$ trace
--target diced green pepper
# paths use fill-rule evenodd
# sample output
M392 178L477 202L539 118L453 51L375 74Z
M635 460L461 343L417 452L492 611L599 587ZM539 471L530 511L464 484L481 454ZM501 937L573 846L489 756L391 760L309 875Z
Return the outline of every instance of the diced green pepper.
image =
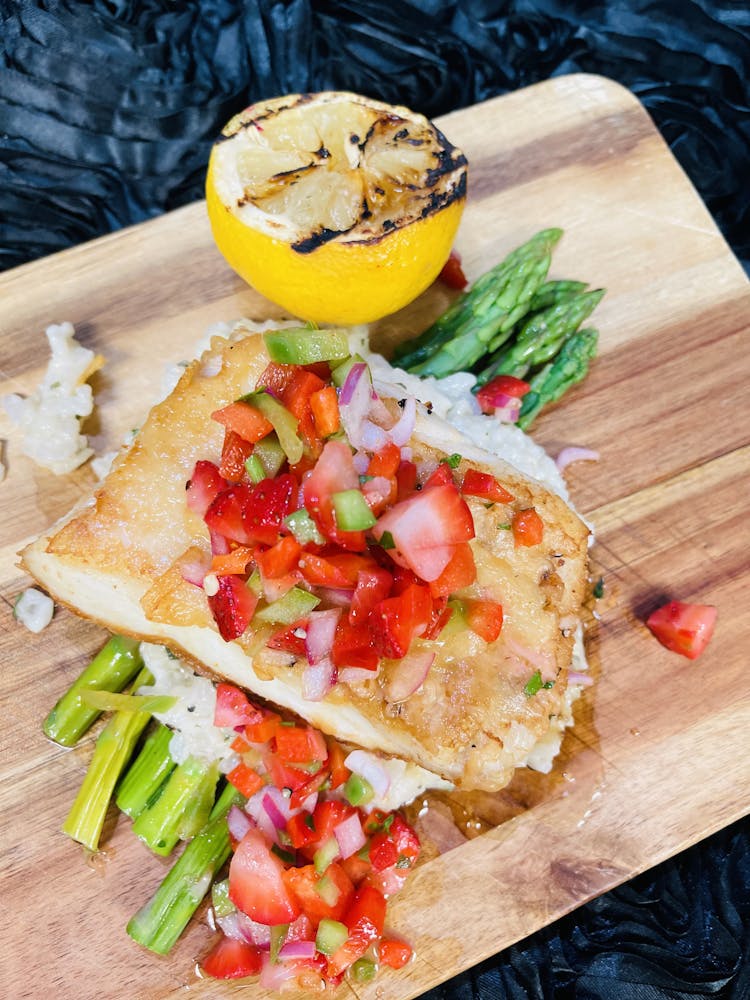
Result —
M308 591L298 587L294 587L278 600L257 611L254 616L254 621L277 623L290 625L309 614L320 603L320 599Z
M349 354L348 336L343 329L284 328L263 333L265 344L271 360L279 363L305 365L326 361L339 361L345 359Z
M236 907L229 897L229 883L228 879L224 879L213 884L211 889L212 897L212 903L215 915L219 917L227 916L235 911Z
M283 523L302 546L311 543L319 545L325 544L325 539L320 532L310 514L303 508L288 515L284 518Z
M333 955L346 941L349 935L348 928L341 922L328 918L323 918L319 924L315 942L317 950L323 954L328 955Z
M336 905L340 896L340 889L328 875L324 875L314 886L315 891L328 906L332 907Z
M339 388L343 385L353 365L359 363L365 363L363 358L360 355L356 354L350 357L340 365L332 369L331 378L334 385Z
M344 786L344 794L350 805L355 806L365 805L371 801L374 796L374 790L372 786L366 779L355 773L351 773Z
M267 478L264 466L259 457L254 452L245 460L245 470L252 483L256 484Z
M340 854L340 850L335 836L330 836L315 853L313 859L316 872L322 876L329 866Z
M279 959L279 953L285 942L289 928L289 923L271 926L270 937L270 961L274 964L278 963Z
M273 478L278 474L286 459L286 454L280 444L278 437L275 433L271 433L256 443L252 454L259 459L265 471L265 478Z
M375 962L367 958L360 958L352 964L349 974L352 980L356 982L364 982L371 981L375 977L377 969Z
M356 489L350 489L331 494L337 528L343 531L360 531L369 529L376 524L376 519L369 507L362 493Z
M246 582L246 585L253 594L258 597L262 596L263 592L263 587L261 577L259 572L256 568Z
M258 409L274 427L279 443L285 454L290 464L294 465L301 460L304 449L303 442L298 433L298 422L291 412L270 394L263 391L258 391L241 397L241 401L249 403Z

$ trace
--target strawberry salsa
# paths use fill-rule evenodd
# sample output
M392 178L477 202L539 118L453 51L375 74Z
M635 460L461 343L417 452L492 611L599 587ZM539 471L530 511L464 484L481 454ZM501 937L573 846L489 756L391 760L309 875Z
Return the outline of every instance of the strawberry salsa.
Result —
M211 545L211 562L189 581L203 587L220 635L228 642L263 629L269 649L286 652L302 663L302 693L309 700L323 699L336 683L375 677L384 658L400 665L393 682L401 701L420 686L435 657L429 646L455 615L489 644L499 637L503 621L502 604L479 597L460 600L454 595L477 580L471 543L476 533L467 497L487 504L512 505L515 498L489 473L463 467L460 454L418 465L408 444L415 427L418 403L411 397L387 403L376 395L367 363L349 353L347 338L341 330L282 330L263 335L270 360L253 391L211 414L225 429L220 462L197 461L187 488L187 505L206 522ZM543 540L543 522L535 509L508 506L508 522L516 546L534 546Z
M310 727L282 720L278 714L250 703L244 693L229 683L218 684L214 725L233 728L237 734L231 747L241 760L227 776L241 796L226 814L232 852L228 878L213 885L212 896L214 920L222 935L200 965L208 976L233 980L259 974L261 985L274 990L291 981L313 992L339 983L346 973L356 982L373 978L379 964L401 969L412 957L412 947L384 930L387 899L402 887L421 850L416 833L397 812L365 811L375 793L368 781L349 769L342 746Z

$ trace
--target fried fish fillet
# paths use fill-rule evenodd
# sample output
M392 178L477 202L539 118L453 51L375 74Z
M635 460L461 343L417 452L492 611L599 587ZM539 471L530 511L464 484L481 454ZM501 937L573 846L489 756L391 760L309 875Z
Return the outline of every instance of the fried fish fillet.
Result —
M465 442L472 468L492 472L516 499L508 505L467 498L475 523L476 582L458 595L496 600L503 605L504 623L499 639L489 645L469 630L449 627L432 644L437 655L422 686L404 702L388 702L388 676L398 666L386 660L375 678L355 683L338 683L322 701L307 701L302 694L302 664L291 655L265 646L271 627L251 628L238 640L226 643L217 632L204 591L183 579L183 565L210 551L206 524L185 505L186 484L198 459L219 460L224 431L210 413L252 390L269 360L260 334L213 340L210 350L189 366L171 395L153 408L132 446L118 457L109 475L93 497L22 552L23 566L60 602L114 631L168 645L210 674L230 680L346 742L412 761L464 789L499 790L566 708L567 675L586 578L588 529L562 499L507 464ZM411 446L416 463L436 464L443 454L434 444L456 434L422 407ZM534 506L544 522L544 540L534 547L516 548L507 526L513 511ZM537 670L545 686L531 697L524 689Z

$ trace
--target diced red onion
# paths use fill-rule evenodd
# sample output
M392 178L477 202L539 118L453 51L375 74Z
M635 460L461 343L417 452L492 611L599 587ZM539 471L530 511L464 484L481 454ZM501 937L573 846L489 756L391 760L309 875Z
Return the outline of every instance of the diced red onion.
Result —
M286 943L280 950L278 956L280 961L285 961L299 959L314 959L316 952L315 942L311 940L298 940Z
M310 664L314 665L330 656L333 646L336 629L341 613L340 609L336 608L324 611L314 611L309 614L307 633L305 639L305 647L307 658Z
M354 592L353 590L341 590L332 588L316 587L315 590L316 594L329 603L339 607L343 607L350 608Z
M341 388L339 398L339 406L347 406L351 404L354 394L367 367L364 362L358 362L352 365ZM368 408L370 401L370 392L371 386L368 386L367 397L367 402Z
M358 475L365 475L369 466L370 460L370 456L365 451L359 450L353 456L353 463Z
M298 813L299 809L292 808L289 800L280 789L273 785L269 785L265 790L265 796L262 803L267 812L268 810L265 799L269 798L274 804L283 821L280 825L284 827L290 818Z
M355 442L352 437L352 441L359 444L370 452L377 452L381 450L388 444L390 434L368 419L363 421L358 430L358 440Z
M383 797L387 792L390 786L390 776L385 768L375 756L362 750L355 750L348 755L344 762L346 767L351 771L358 774L369 782L378 796Z
M336 838L342 858L346 859L361 849L367 841L358 814L354 813L334 827L333 833Z
M312 813L317 805L319 796L317 792L312 792L301 804L300 809L294 812L305 812Z
M412 396L407 396L402 414L396 424L392 427L388 433L390 438L393 443L400 447L406 444L411 437L414 431L416 419L416 399Z
M392 704L403 702L418 690L426 678L435 658L435 654L428 652L415 652L408 655L395 664L384 689L384 693L387 701Z
M494 417L501 422L510 423L516 423L519 417L522 403L521 399L514 397L508 397L508 403L504 406L495 408Z
M379 426L388 429L393 423L393 419L389 410L373 390L371 397L370 407L368 412L368 416L371 421Z
M557 468L561 472L572 463L580 461L597 461L601 458L599 452L588 448L576 446L567 446L560 451L555 461Z
M227 825L230 835L237 841L241 841L249 830L255 825L249 815L237 806L233 804L227 815Z
M413 450L410 446L401 447L401 459L404 461L411 461L413 457Z
M391 480L386 477L380 476L376 476L362 484L362 491L365 498L369 500L372 506L390 497L391 489Z
M202 587L204 578L210 569L210 560L206 559L197 559L193 560L186 560L180 564L180 572L182 577L189 583L198 587Z
M215 920L216 924L228 938L243 941L261 948L270 947L270 927L265 927L257 923L239 909L225 916L216 916Z
M274 826L277 830L284 829L287 821L279 809L277 804L267 791L262 800L262 806Z
M586 687L592 686L594 682L593 677L590 675L585 673L574 671L569 671L568 676L568 683L574 685L580 685Z
M329 693L336 681L336 669L330 658L326 657L314 665L310 665L305 668L302 675L302 693L304 698L311 701L320 701Z
M343 683L354 684L370 680L378 675L378 671L355 667L341 667L338 672L338 681Z
M519 657L535 668L539 670L544 680L554 679L555 673L554 657L548 652L536 650L517 641L511 635L504 632L506 648L513 654Z
M245 803L244 810L257 825L258 829L272 842L278 842L277 832L277 828L271 820L263 806L263 800L268 790L267 788L262 788Z
M297 977L300 969L290 962L282 962L272 963L269 956L264 956L263 961L263 965L259 980L259 985L263 988L275 993L280 991L284 984Z

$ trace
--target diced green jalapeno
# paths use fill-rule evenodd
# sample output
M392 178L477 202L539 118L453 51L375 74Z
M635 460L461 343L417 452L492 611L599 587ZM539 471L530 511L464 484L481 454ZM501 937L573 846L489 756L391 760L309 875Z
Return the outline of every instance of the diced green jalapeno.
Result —
M285 328L264 333L264 341L270 358L277 363L305 365L326 361L341 361L349 355L348 335L341 329Z
M369 507L362 493L355 488L334 493L331 497L337 526L341 531L356 531L367 530L375 525L376 519Z
M303 618L319 604L321 600L308 591L298 587L294 587L284 595L280 599L257 611L254 616L254 620L258 621L285 624L289 625Z

